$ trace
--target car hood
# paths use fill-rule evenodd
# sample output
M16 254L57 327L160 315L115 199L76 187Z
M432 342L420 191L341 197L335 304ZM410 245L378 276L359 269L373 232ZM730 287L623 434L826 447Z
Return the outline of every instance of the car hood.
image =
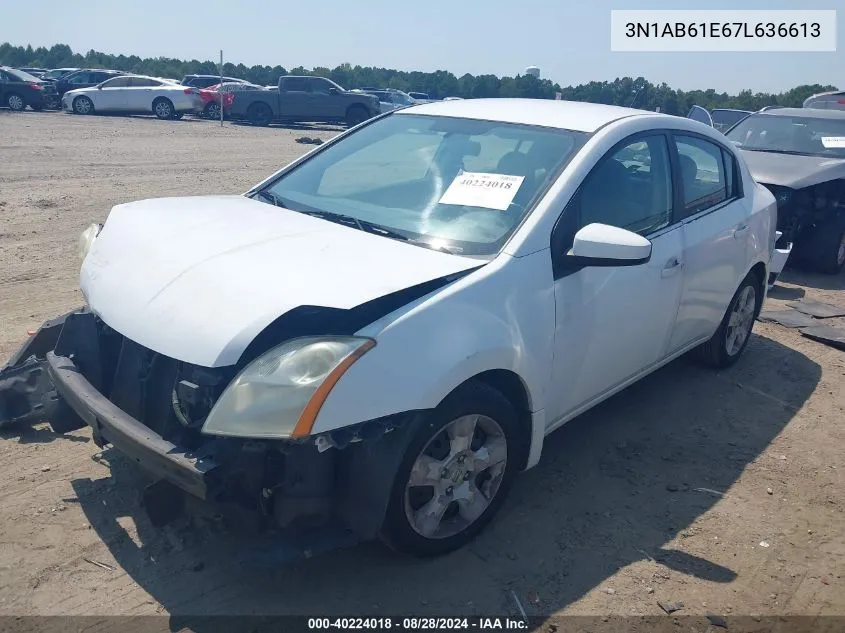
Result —
M91 310L122 335L161 354L208 368L235 364L252 339L277 318L300 305L348 309L390 293L479 266L479 260L436 251L376 235L239 196L206 196L153 199L115 206L84 261L79 282Z
M825 157L796 155L757 151L741 150L746 163L754 179L760 183L799 189L815 185L835 179L845 178L845 159Z

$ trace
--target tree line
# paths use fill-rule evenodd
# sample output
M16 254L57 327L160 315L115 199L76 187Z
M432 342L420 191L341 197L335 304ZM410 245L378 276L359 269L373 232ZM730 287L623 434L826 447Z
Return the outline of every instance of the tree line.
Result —
M275 85L282 74L325 76L347 89L369 86L427 93L435 98L454 96L466 98L499 97L520 97L554 99L559 92L563 99L634 107L684 116L694 103L707 108L732 108L755 110L767 105L800 107L807 96L827 90L834 90L835 86L801 85L781 93L754 93L747 89L733 95L711 89L686 91L671 88L666 83L654 84L641 77L635 78L627 77L563 87L549 80L527 75L508 77L464 74L461 78L443 69L434 72L408 71L343 64L332 69L321 67L309 69L298 67L288 70L281 66L256 65L248 67L243 64L223 63L223 75L237 77L261 85ZM4 42L0 47L0 66L49 68L74 67L108 68L148 75L180 79L187 74L216 74L220 72L218 64L212 61L184 60L162 57L152 58L107 54L92 50L84 54L76 53L66 44L57 44L51 47L14 46Z

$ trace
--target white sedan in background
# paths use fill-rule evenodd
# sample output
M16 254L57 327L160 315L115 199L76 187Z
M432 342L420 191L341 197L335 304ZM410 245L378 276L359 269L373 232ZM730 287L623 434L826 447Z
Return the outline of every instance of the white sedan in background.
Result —
M546 434L687 351L714 368L727 368L742 356L763 303L775 239L776 203L772 193L754 181L738 149L711 127L683 118L605 105L529 99L480 99L426 103L374 118L326 142L241 195L152 199L114 206L103 227L94 224L82 237L81 286L88 307L44 325L12 359L27 359L39 349L63 408L51 405L50 422L56 432L89 425L99 446L110 443L167 484L146 489L144 507L158 526L172 520L185 496L260 514L264 525L314 535L313 524L345 527L362 539L379 537L397 550L425 556L445 553L466 543L492 519L518 473L539 463ZM0 379L18 370L13 360Z
M179 118L185 113L202 112L203 105L198 89L182 85L173 80L139 75L122 75L108 80L93 87L68 91L62 96L62 110L80 114L109 113L152 113L161 119Z

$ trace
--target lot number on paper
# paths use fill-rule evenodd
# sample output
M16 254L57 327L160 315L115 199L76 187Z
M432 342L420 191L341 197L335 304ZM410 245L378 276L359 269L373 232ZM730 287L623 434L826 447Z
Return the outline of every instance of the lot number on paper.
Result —
M474 172L462 172L455 178L438 202L442 204L457 205L479 207L503 211L507 210L525 178L521 176Z
M823 137L821 138L823 146L828 149L841 149L845 148L845 137L841 136L830 136L828 137Z

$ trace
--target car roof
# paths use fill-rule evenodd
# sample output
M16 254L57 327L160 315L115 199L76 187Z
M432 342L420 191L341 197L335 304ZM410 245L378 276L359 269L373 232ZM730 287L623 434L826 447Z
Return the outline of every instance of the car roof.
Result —
M593 132L607 124L620 119L632 116L645 115L669 117L651 112L624 107L582 102L543 99L507 98L489 98L440 101L411 106L396 113L403 115L414 114L464 118L550 127L585 132Z
M804 118L829 119L838 120L845 120L845 110L807 108L788 108L778 108L766 111L762 113L754 113L763 116L779 117L780 116Z

